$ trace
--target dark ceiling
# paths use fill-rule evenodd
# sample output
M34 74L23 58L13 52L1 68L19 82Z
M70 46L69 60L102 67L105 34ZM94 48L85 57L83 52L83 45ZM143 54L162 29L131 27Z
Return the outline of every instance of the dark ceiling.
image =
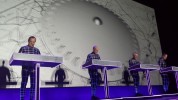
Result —
M153 8L156 10L159 10L164 11L162 9L166 10L166 11L170 10L169 11L173 13L173 12L177 10L176 8L178 8L178 2L177 4L178 0L132 0L137 2L145 5Z
M134 1L138 2L147 6L154 8L154 7L156 4L156 2L154 2L158 0L133 0Z

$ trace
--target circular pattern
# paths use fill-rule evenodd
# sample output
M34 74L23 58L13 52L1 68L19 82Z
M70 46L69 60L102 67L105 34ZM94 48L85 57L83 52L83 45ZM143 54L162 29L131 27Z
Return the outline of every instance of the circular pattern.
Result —
M128 63L128 60L133 51L135 51L135 44L133 44L135 41L134 35L130 30L127 24L123 23L123 20L119 18L114 13L103 7L94 3L84 1L80 1L76 0L77 1L65 2L61 3L56 1L55 5L52 5L53 8L49 8L46 15L42 18L42 26L44 27L43 32L44 38L48 47L53 54L63 56L64 58L64 62L65 66L73 72L84 77L89 77L87 72L82 69L81 66L85 60L88 53L90 53L93 45L98 45L100 48L100 55L103 60L115 60L120 61L124 63ZM115 69L115 71L110 71L113 73L108 76L110 81L114 81L122 78L122 69ZM56 42L56 45L53 45L56 38L60 38L60 42ZM60 50L55 50L60 48L62 44L66 47ZM71 56L67 55L66 56L67 52L73 52L69 55ZM57 34L50 34L55 32ZM67 76L73 76L72 74ZM74 59L81 58L77 60ZM93 19L93 22L90 20ZM62 4L59 6L57 5Z

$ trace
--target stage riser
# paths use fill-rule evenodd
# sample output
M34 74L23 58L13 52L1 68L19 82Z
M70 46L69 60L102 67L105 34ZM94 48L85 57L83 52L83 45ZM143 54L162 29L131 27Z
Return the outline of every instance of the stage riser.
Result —
M91 96L91 87L66 87L62 88L41 88L41 100L90 100ZM110 96L111 98L126 97L131 97L135 95L134 92L134 87L132 86L113 86L109 88L110 92ZM20 96L20 89L0 89L0 100L19 100ZM98 87L96 95L100 98L104 98L104 88L102 87ZM156 94L162 94L163 90L162 91L162 86L153 86L153 93ZM140 93L144 95L148 95L147 88L147 86L141 86L139 89ZM26 93L26 99L29 100L29 89L27 89Z

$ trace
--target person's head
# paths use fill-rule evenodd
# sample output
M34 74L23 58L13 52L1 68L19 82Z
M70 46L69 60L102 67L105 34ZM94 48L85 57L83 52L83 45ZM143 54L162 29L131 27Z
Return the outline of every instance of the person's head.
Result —
M30 47L34 47L36 40L37 39L33 36L30 36L28 39L28 44Z
M135 52L133 54L133 59L138 59L138 54L139 53Z
M163 59L166 60L168 56L168 54L164 53L162 56Z
M93 46L93 51L96 55L97 54L99 50L98 46Z

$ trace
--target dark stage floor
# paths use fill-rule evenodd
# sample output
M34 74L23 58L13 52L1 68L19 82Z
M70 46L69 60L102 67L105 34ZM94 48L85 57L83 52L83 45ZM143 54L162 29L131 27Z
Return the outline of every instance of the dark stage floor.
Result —
M170 94L160 95L163 93L162 86L153 86L153 96L148 96L147 87L148 86L141 86L139 90L140 90L139 92L145 96L135 97L134 91L134 87L132 86L110 86L109 91L110 89L110 98L113 98L111 99L104 99L104 89L102 86L97 88L97 97L98 97L103 100L141 100L178 100L178 94ZM91 88L89 87L66 87L62 88L41 88L41 100L91 100ZM0 100L19 100L20 97L19 92L20 94L20 89L16 88L17 89L0 89ZM26 100L29 100L29 89L27 89L26 93Z

